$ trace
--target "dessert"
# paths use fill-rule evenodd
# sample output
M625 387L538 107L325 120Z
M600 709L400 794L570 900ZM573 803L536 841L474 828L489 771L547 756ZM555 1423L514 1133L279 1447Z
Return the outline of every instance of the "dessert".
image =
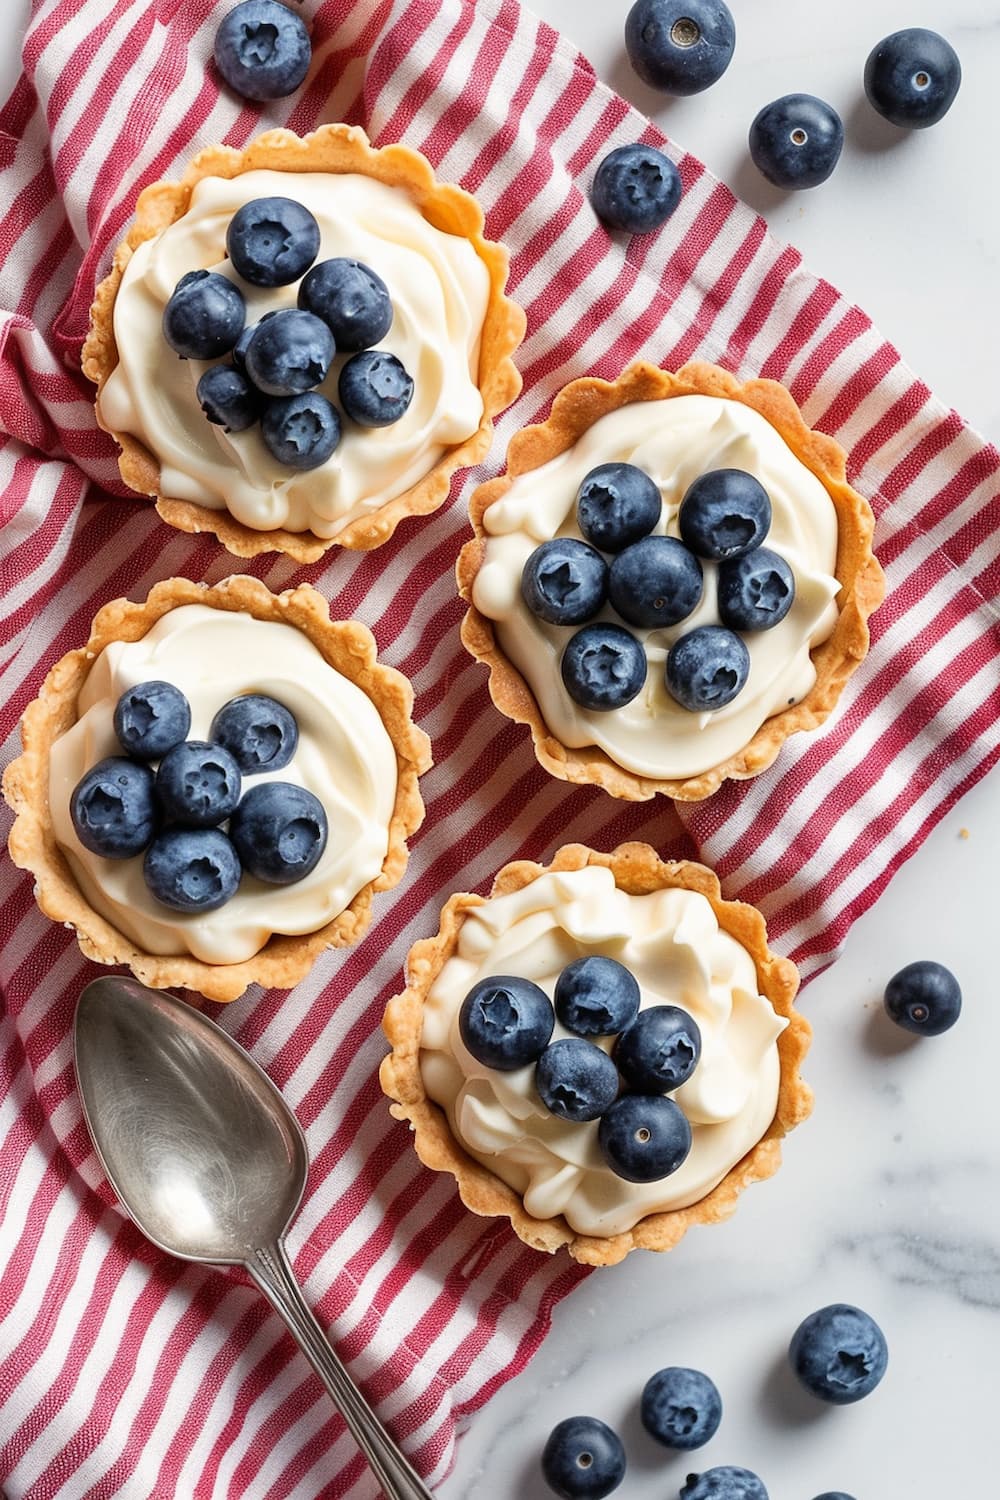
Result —
M469 509L476 537L464 547L456 569L460 592L470 605L461 632L468 650L489 666L492 699L506 716L529 725L540 764L563 780L595 783L622 798L643 799L661 793L683 800L703 799L728 778L749 778L770 765L788 734L823 723L868 648L867 617L883 596L883 574L872 553L871 507L846 483L843 451L830 439L808 429L786 390L770 380L742 383L716 367L693 363L674 375L639 363L612 383L589 378L573 382L557 396L547 422L521 431L510 443L507 473L475 490Z
M304 976L324 949L355 943L368 928L373 893L396 886L408 861L406 840L424 816L416 777L431 764L427 738L411 721L412 689L399 673L377 662L372 634L358 622L331 621L325 599L306 584L276 596L254 578L235 576L212 588L176 578L156 585L145 602L114 601L98 612L87 644L58 661L22 720L23 753L4 774L3 793L17 815L8 844L15 863L34 872L38 904L47 915L74 928L84 954L100 963L127 964L147 985L185 985L214 1000L232 1000L252 982L287 989Z
M692 1224L727 1217L744 1185L773 1174L780 1161L780 1139L810 1112L811 1095L798 1076L810 1029L792 1007L798 979L793 965L769 952L763 918L751 907L722 899L717 878L700 864L661 862L650 846L632 842L605 856L577 844L564 847L547 868L524 860L501 870L489 899L462 893L448 899L437 936L415 944L407 960L407 989L388 1004L383 1025L393 1051L382 1061L381 1080L395 1116L410 1122L422 1162L455 1175L463 1201L476 1213L507 1216L524 1242L550 1252L565 1245L575 1259L592 1264L613 1264L635 1247L668 1250ZM542 1059L569 1045L577 1056L571 1066L559 1066L546 1104ZM604 1089L604 1065L611 1060L621 1077L610 1100ZM644 1021L654 1025L646 1039L634 1034Z
M404 516L429 513L444 501L453 471L480 460L490 446L493 417L515 398L521 383L511 357L524 332L524 314L505 295L507 252L484 238L482 210L461 188L436 182L428 161L403 145L373 149L360 128L326 124L304 139L282 129L265 132L242 151L218 145L199 152L180 181L155 183L140 194L132 227L97 292L83 358L83 370L97 385L97 421L119 441L121 475L135 491L154 496L162 519L184 531L211 531L237 556L279 549L302 563L318 559L332 543L364 550L384 543Z

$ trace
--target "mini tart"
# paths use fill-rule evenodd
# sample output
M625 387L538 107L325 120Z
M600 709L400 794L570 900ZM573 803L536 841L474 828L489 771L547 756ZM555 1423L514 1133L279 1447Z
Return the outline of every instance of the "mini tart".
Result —
M884 574L872 551L874 518L867 500L847 483L845 453L832 438L808 428L788 390L777 382L761 379L741 383L721 368L695 361L673 374L646 363L633 364L614 383L586 376L569 384L556 396L548 420L521 430L509 443L506 473L476 488L470 500L470 518L476 535L462 549L456 568L459 592L469 605L460 633L468 651L489 668L489 691L495 704L507 717L530 728L537 758L548 772L564 781L596 784L619 798L644 801L659 793L681 801L698 801L710 795L727 779L748 779L771 766L784 740L795 731L817 728L830 715L846 682L868 653L868 617L884 597ZM545 721L533 690L501 649L494 626L472 603L472 589L487 552L486 510L505 495L515 479L567 451L600 418L629 404L690 395L706 395L739 402L755 410L774 428L797 459L820 480L835 508L838 526L836 571L838 620L830 636L810 652L817 679L805 698L767 718L741 750L700 773L677 779L657 779L631 772L596 745L573 748L563 745Z
M605 855L575 843L561 848L547 867L525 860L509 864L496 876L491 897L519 890L549 871L576 871L595 864L611 869L617 887L630 895L643 895L669 887L699 892L709 900L721 928L748 950L755 964L760 992L789 1024L777 1039L781 1079L775 1116L763 1136L711 1191L692 1206L647 1215L628 1231L605 1238L576 1233L562 1215L542 1221L527 1214L520 1195L466 1151L455 1138L444 1111L427 1097L420 1065L424 1004L431 986L456 947L458 934L468 913L484 903L484 898L468 892L452 895L443 909L438 934L413 945L406 964L407 988L388 1003L382 1026L393 1051L381 1063L380 1080L394 1118L409 1121L418 1157L428 1167L454 1175L463 1203L477 1215L508 1217L515 1232L528 1245L550 1253L564 1247L575 1260L592 1266L616 1264L635 1248L663 1251L673 1248L692 1225L717 1222L730 1216L744 1187L772 1176L781 1164L781 1139L811 1113L812 1095L799 1072L812 1035L808 1022L792 1007L799 983L795 965L768 950L765 920L753 906L723 899L718 878L707 868L695 862L663 862L649 845L632 841Z
M134 224L116 250L110 274L98 285L82 357L83 372L101 391L119 359L113 326L114 303L125 269L137 246L156 236L187 212L195 185L206 177L232 178L255 169L293 173L358 173L405 191L433 227L467 239L488 271L490 290L480 346L478 386L485 406L478 430L463 442L453 445L413 487L325 539L310 532L250 529L230 513L162 493L159 459L135 436L110 430L120 447L119 468L126 485L141 494L155 496L158 513L169 525L192 534L211 532L232 553L243 558L279 550L301 563L315 562L333 545L365 551L386 543L404 516L430 514L445 501L453 472L481 461L491 445L494 417L516 398L522 382L511 356L524 337L525 313L504 294L508 271L506 248L483 237L484 215L474 198L456 185L437 182L429 162L415 150L397 144L375 149L361 128L331 123L302 138L284 128L261 133L243 151L220 145L200 150L178 182L161 181L148 186L138 197Z
M65 655L48 673L39 696L26 710L22 722L23 754L6 768L2 793L16 815L8 843L13 863L35 874L37 903L45 915L74 929L83 954L97 963L128 966L138 979L155 988L185 986L217 1002L232 1001L254 981L268 988L289 989L300 981L325 949L353 945L368 931L373 894L398 885L408 860L407 839L421 824L424 813L417 777L431 765L429 740L412 721L413 690L405 676L377 662L375 640L360 622L330 620L327 601L308 584L274 595L264 584L249 576L233 576L212 587L176 578L157 584L143 603L115 600L98 611L86 645ZM395 751L398 779L387 850L379 876L365 884L341 913L316 931L296 936L273 934L257 953L243 962L212 964L190 956L145 953L87 902L55 837L49 802L49 761L53 743L76 722L78 696L96 658L111 643L140 641L163 615L189 603L250 615L255 619L295 626L315 645L327 662L368 696L377 709Z

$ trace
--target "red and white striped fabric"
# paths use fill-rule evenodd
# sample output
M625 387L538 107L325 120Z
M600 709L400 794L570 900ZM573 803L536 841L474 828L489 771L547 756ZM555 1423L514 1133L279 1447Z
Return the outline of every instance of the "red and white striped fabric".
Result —
M305 576L327 593L334 615L357 615L374 629L384 658L410 675L437 764L423 781L428 813L401 889L377 902L375 926L357 951L329 955L291 995L251 991L221 1018L281 1086L308 1133L313 1165L309 1192L290 1239L295 1265L343 1357L431 1481L447 1470L457 1424L532 1355L555 1303L583 1273L520 1246L505 1227L465 1213L448 1180L423 1172L378 1092L379 1020L412 940L434 929L441 902L454 888L484 888L507 859L546 856L567 839L607 848L626 837L646 837L665 853L698 853L767 914L776 945L814 974L940 816L1000 754L999 455L935 400L858 310L809 273L719 181L674 146L686 187L681 207L664 232L624 244L603 232L585 201L595 162L612 145L660 134L599 82L582 56L512 0L357 0L310 5L316 60L307 86L290 102L251 110L220 90L208 59L222 4L170 0L36 0L24 48L24 75L0 116L5 215L0 228L2 755L16 754L18 717L55 657L80 642L101 603L175 573L215 581L235 568L214 540L180 536L124 490L77 364L93 290L143 183L178 172L193 150L216 139L239 145L264 125L360 121L376 141L406 140L483 201L490 233L513 250L512 291L528 311L523 396L500 423L491 461L456 487L446 511L403 527L387 547L298 571L287 561L257 560L250 569L277 589ZM471 485L499 466L511 432L541 415L560 384L587 371L612 377L638 355L671 367L694 355L787 382L810 420L848 448L852 480L873 499L889 589L869 658L825 733L795 738L769 773L697 807L632 806L551 780L536 766L526 732L492 710L483 673L461 650L453 575ZM122 1218L94 1161L74 1090L69 1039L75 998L90 973L72 937L36 912L30 877L0 868L0 1477L7 1500L372 1496L376 1489L315 1380L257 1294L239 1279L165 1260Z

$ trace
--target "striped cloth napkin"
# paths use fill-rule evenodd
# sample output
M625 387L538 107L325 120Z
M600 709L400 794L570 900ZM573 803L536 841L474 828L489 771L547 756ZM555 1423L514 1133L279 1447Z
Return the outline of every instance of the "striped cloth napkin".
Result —
M697 854L721 871L727 891L763 906L777 947L815 974L944 812L1000 752L999 456L931 395L859 310L810 273L727 188L670 142L686 187L681 207L662 233L630 241L607 236L585 196L597 161L612 145L663 137L599 81L575 49L512 0L361 0L302 5L313 24L314 68L299 95L263 109L240 107L210 66L213 31L229 5L183 0L34 0L20 82L0 115L5 214L0 225L0 369L3 760L16 754L18 717L55 658L81 641L98 606L174 573L214 581L237 569L213 540L181 536L124 489L77 364L91 297L144 183L179 172L193 151L214 140L240 145L263 126L361 122L377 143L405 140L483 201L489 233L512 248L512 291L528 312L523 395L501 421L489 463L457 485L444 512L402 527L388 546L301 570L278 558L248 565L275 590L307 577L328 595L334 615L356 615L374 628L383 658L409 675L437 763L423 782L428 812L401 889L377 901L374 928L357 950L328 955L291 995L252 990L221 1017L282 1088L306 1129L314 1167L289 1248L309 1296L356 1377L431 1483L447 1471L457 1425L528 1360L580 1269L521 1247L505 1225L472 1218L447 1179L423 1172L378 1091L379 1020L412 940L431 931L449 891L487 888L494 871L514 856L545 858L568 839L607 849L624 838L647 838L665 855ZM463 654L453 576L471 485L498 468L511 433L542 415L559 385L587 371L611 377L640 355L671 368L694 355L788 383L810 421L847 447L851 480L873 500L889 594L875 620L873 650L825 732L795 737L769 772L697 806L631 805L550 779L536 766L527 734L491 708L483 670ZM69 1040L75 996L91 974L72 937L36 912L30 877L0 867L0 1480L7 1500L374 1496L375 1488L319 1385L257 1293L239 1278L165 1259L121 1216L91 1152L74 1087Z

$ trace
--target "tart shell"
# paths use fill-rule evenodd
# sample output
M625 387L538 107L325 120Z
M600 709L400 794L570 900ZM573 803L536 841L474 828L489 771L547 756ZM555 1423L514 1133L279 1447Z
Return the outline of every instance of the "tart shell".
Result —
M369 927L373 894L397 886L407 866L407 839L422 822L424 810L417 777L431 765L429 740L412 721L413 688L402 674L377 662L375 640L363 623L331 620L326 599L307 584L275 596L262 582L248 576L233 576L212 587L176 578L157 584L143 603L117 599L99 610L86 645L65 655L49 672L39 696L27 709L22 720L23 754L8 766L3 778L3 795L16 815L8 843L13 863L34 873L38 906L50 918L73 928L84 956L102 964L128 966L138 979L155 988L177 986L194 989L212 1001L232 1001L254 981L267 988L290 989L306 975L323 950L357 943ZM143 951L93 908L84 897L55 838L49 807L49 762L52 743L76 722L78 696L97 656L111 642L140 640L169 610L192 603L249 614L256 619L293 625L309 638L328 663L367 694L377 709L395 750L398 778L387 852L380 873L359 890L347 908L316 932L295 936L274 934L253 957L236 964L210 964L189 955L154 955Z
M489 690L495 706L511 720L529 725L538 762L551 774L568 782L597 784L619 798L639 801L660 793L681 801L701 801L728 779L750 779L771 765L788 734L817 727L830 715L845 684L868 652L868 617L884 597L884 575L872 549L874 519L869 502L847 483L845 451L831 438L808 427L787 389L775 381L759 379L743 383L719 367L692 362L673 375L648 363L636 363L612 383L588 376L568 384L555 398L548 420L518 432L509 444L506 473L476 488L470 500L470 519L476 535L462 549L456 568L459 591L469 606L460 631L467 650L490 669ZM483 520L489 506L503 497L517 476L535 469L570 448L601 417L627 404L693 394L708 395L738 401L757 411L776 429L794 455L822 482L836 510L839 530L837 564L839 618L830 637L810 652L817 672L814 686L800 702L766 719L742 751L693 777L659 780L629 772L597 746L566 748L548 728L531 688L500 648L493 621L482 615L472 603L472 588L486 555L488 537Z
M497 876L490 895L497 896L522 888L549 871L571 871L598 864L612 870L617 887L635 896L670 887L700 892L709 900L721 928L739 942L754 958L760 991L789 1023L777 1041L781 1080L775 1116L763 1137L703 1199L688 1207L648 1215L627 1232L606 1238L576 1234L562 1215L540 1221L526 1213L521 1197L458 1143L442 1109L426 1096L419 1060L425 998L438 974L456 948L458 934L468 912L485 903L483 897L468 893L453 894L443 909L438 934L414 944L407 959L407 988L388 1003L382 1026L392 1049L381 1064L380 1080L394 1117L410 1124L418 1157L428 1167L454 1175L463 1203L478 1215L508 1217L515 1232L529 1246L551 1253L564 1247L575 1260L592 1266L616 1264L635 1248L663 1251L673 1248L692 1225L717 1222L730 1216L744 1187L773 1175L781 1161L781 1139L811 1113L812 1093L799 1074L811 1037L810 1025L792 1006L799 985L796 966L768 949L765 920L753 906L723 899L717 877L706 867L693 862L663 862L649 845L631 841L604 855L577 843L562 847L547 867L524 860L507 865Z

